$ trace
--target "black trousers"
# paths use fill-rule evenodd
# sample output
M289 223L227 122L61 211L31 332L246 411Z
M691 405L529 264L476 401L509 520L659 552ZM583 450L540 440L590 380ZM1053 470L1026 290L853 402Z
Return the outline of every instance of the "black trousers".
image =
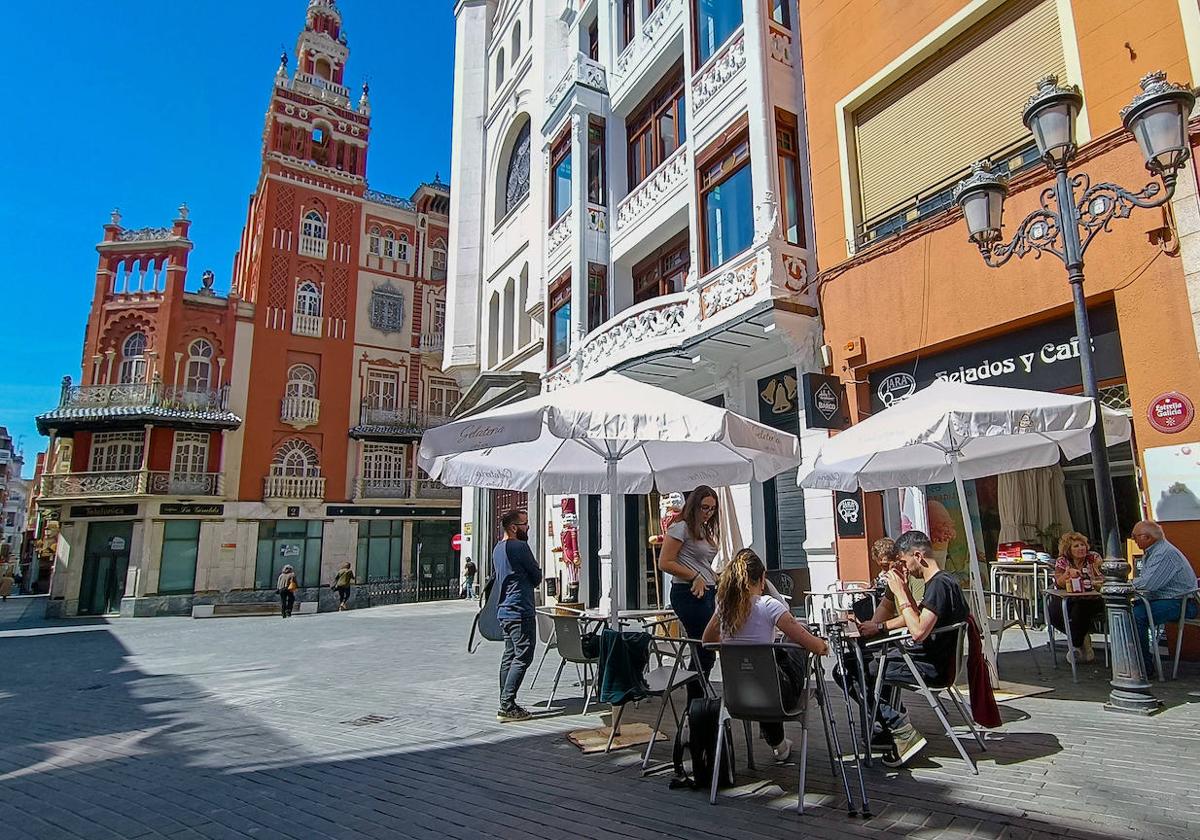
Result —
M1064 599L1058 596L1050 596L1048 619L1056 629L1069 636L1073 647L1078 648L1082 646L1086 637L1098 616L1104 613L1105 607L1103 599L1097 598L1067 598L1067 627L1063 626L1063 616L1062 603Z
M536 636L536 622L534 616L527 616L520 619L501 621L501 628L504 635L505 646L500 665L500 704L503 709L516 703L516 696L523 681L526 672L533 659Z
M352 587L346 586L344 587L337 587L336 590L338 594L340 605L345 605L349 600Z
M715 588L707 587L703 597L697 598L691 591L690 584L677 582L672 584L670 591L670 604L689 638L700 639L708 623L715 612ZM692 668L701 672L707 677L715 664L715 653L697 645L692 657ZM687 683L687 694L689 701L703 696L703 689L697 681Z
M292 613L295 601L295 595L291 590L285 589L280 591L281 605L281 617L289 617Z

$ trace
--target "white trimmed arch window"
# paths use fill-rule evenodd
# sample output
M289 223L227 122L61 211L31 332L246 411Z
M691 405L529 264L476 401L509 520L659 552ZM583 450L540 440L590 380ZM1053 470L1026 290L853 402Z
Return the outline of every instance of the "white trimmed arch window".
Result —
M383 247L383 257L390 259L395 259L396 255L396 246L395 235L392 230L386 230L383 235L382 245Z
M397 252L397 259L404 262L410 261L410 242L407 233L399 233Z
M306 364L295 364L288 369L288 378L285 392L285 396L307 398L312 399L317 397L317 375L314 369Z
M125 384L141 383L146 381L146 355L147 341L145 333L138 331L129 335L122 344L122 359L119 373L120 383Z
M315 209L307 212L302 219L300 242L300 255L324 259L327 251L327 224L325 218Z
M188 346L188 360L185 379L185 390L189 393L202 393L208 391L212 386L212 361L214 354L214 349L211 343L205 339L197 339Z
M295 317L292 331L297 334L320 337L321 333L322 298L321 290L314 282L306 280L297 284L295 303Z
M377 226L372 226L369 231L369 254L380 257L382 244L381 239L381 229Z
M445 240L439 237L433 244L432 248L431 263L433 271L433 279L445 279L447 266L447 248Z
M315 448L307 442L296 438L292 438L284 442L277 450L272 462L271 471L273 476L300 477L315 477L320 475L319 457Z

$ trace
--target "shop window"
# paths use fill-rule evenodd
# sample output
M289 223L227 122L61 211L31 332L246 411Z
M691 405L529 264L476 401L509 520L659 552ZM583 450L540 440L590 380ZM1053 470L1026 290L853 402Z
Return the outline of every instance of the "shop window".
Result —
M568 131L553 148L551 156L551 172L550 221L551 227L569 210L571 205L572 181L571 137Z
M687 273L690 266L690 246L686 229L633 268L634 302L639 303L663 295L674 294L683 291Z
M550 338L547 344L549 367L553 367L566 360L570 351L571 337L571 274L569 269L551 285L549 292L550 306L549 312Z
M725 43L742 25L742 0L695 0L695 35L697 50L697 66L701 66L714 56Z
M801 246L805 244L797 123L795 116L783 111L776 111L776 130L781 202L781 214L785 238L789 243Z
M743 133L709 157L709 163L701 165L701 224L703 239L703 272L711 271L751 246L754 230L753 203L749 146L747 134Z
M633 189L670 156L686 139L684 111L684 87L682 66L679 66L641 103L627 123L629 189Z
M194 591L198 551L198 544L201 524L200 520L171 520L164 523L163 541L161 554L157 594L189 594Z
M587 327L588 332L601 326L608 319L607 269L604 265L589 263L588 270L588 294Z
M296 573L298 584L302 587L320 586L320 567L324 522L319 520L260 520L258 538L255 581L256 589L275 590L278 576L285 565L291 565Z
M606 204L606 166L605 143L605 123L600 120L590 119L588 127L587 162L588 168L587 197L592 204Z
M403 520L387 519L377 519L358 522L357 559L356 578L361 583L384 580L396 580L405 576L402 564L403 560L404 524Z

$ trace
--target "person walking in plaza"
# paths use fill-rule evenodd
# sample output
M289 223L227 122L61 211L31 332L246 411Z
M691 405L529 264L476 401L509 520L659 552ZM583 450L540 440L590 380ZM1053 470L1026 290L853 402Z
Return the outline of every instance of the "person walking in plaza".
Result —
M477 573L477 567L469 556L465 561L463 569L463 593L462 597L469 600L475 598L475 580Z
M924 532L913 530L901 535L896 541L896 549L905 566L906 576L893 568L887 572L888 588L899 615L880 624L859 624L860 632L865 636L897 629L907 629L915 643L908 652L922 678L935 684L943 684L955 668L958 652L955 648L956 634L949 633L933 636L934 631L966 620L969 611L964 594L956 578L941 569L933 555L932 541ZM878 704L877 721L885 734L892 736L894 747L882 759L887 766L903 766L925 746L925 739L909 720L889 698L881 697ZM884 680L905 682L913 680L908 666L898 652L891 652L884 659L871 662L871 686L880 668L884 669ZM920 577L925 583L924 595L918 605L908 585L907 577Z
M1070 660L1092 662L1095 657L1090 638L1090 631L1097 617L1104 613L1104 601L1099 598L1066 598L1051 595L1048 618L1053 626L1069 637L1071 647L1067 655ZM1059 555L1056 561L1054 577L1056 587L1067 592L1098 592L1104 580L1100 569L1101 557L1090 549L1087 537L1080 532L1067 532L1059 539ZM1063 607L1066 600L1066 621L1064 626Z
M1197 574L1181 551L1166 539L1162 528L1157 522L1145 520L1134 525L1132 538L1143 552L1141 571L1132 581L1133 587L1151 603L1149 616L1143 602L1137 599L1133 605L1133 616L1143 662L1148 676L1153 679L1158 675L1151 647L1159 642L1150 638L1149 626L1151 615L1157 629L1180 619L1180 598L1197 588ZM1187 606L1187 618L1196 618L1198 605L1192 599Z
M7 599L12 592L14 581L13 565L9 562L5 561L0 566L0 600L7 601Z
M277 591L281 600L281 614L283 618L291 617L295 601L295 593L298 589L298 584L293 567L289 564L284 566L277 580Z
M500 705L496 718L502 722L528 720L531 714L516 703L516 698L526 672L533 659L536 636L534 589L542 581L542 572L528 544L529 519L526 511L514 510L504 514L501 520L504 535L493 551L492 560L496 584L501 589L497 603L497 616L504 638L505 646L500 665Z
M339 597L339 602L338 611L344 611L348 609L348 603L351 593L353 584L356 583L356 577L349 562L344 562L342 566L335 575L333 586Z
M824 640L812 634L792 616L789 607L783 602L765 593L766 581L766 567L752 549L744 548L721 570L716 590L717 610L704 630L702 639L705 643L752 644L773 644L779 632L792 642L819 656L827 655L830 649ZM789 659L780 664L780 684L785 706L791 708L799 698L799 692L804 680L803 668L808 664ZM785 737L783 723L760 723L761 734L771 748L776 761L786 761L791 751L791 741Z
M712 564L718 550L720 531L717 495L711 487L700 485L690 494L677 521L670 525L664 535L659 561L659 570L671 575L670 604L689 638L700 639L716 611L716 576ZM716 659L712 651L696 648L693 652L694 664L707 677ZM688 700L702 697L703 689L695 680L687 684Z

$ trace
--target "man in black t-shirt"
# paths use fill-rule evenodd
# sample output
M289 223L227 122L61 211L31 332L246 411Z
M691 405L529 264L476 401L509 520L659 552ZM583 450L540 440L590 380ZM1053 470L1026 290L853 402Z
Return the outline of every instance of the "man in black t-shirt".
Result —
M861 633L866 636L889 630L908 629L913 641L908 649L918 673L927 684L944 685L953 678L958 652L955 647L959 634L947 633L934 636L936 630L966 620L969 610L962 590L954 576L941 570L933 556L932 542L925 533L913 530L903 534L896 542L896 549L905 565L907 576L891 569L887 574L888 589L900 615L883 623L866 622L859 625ZM878 711L878 722L885 732L892 736L894 747L882 760L889 766L902 766L924 747L925 739L895 706L881 698ZM880 667L885 669L884 680L913 684L912 674L898 651L893 651L885 658L871 664L871 686ZM919 605L908 587L908 577L920 577L925 583L924 593Z

